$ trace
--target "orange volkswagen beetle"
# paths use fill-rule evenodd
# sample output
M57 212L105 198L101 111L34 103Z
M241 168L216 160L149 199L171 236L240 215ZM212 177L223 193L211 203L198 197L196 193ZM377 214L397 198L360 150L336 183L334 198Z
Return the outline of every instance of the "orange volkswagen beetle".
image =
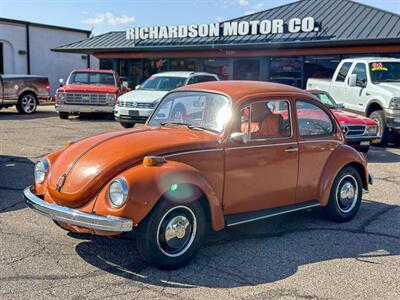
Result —
M330 111L307 92L288 86L270 83L245 81L225 81L194 84L171 92L163 98L144 127L90 137L69 144L66 149L47 155L35 165L35 184L24 190L25 199L29 207L53 220L64 229L75 232L109 235L135 230L138 249L145 262L170 270L182 266L192 258L202 241L209 222L215 232L227 227L313 207L321 206L331 220L340 222L347 221L354 217L359 208L363 192L367 191L372 179L367 170L367 157L346 145L341 128Z

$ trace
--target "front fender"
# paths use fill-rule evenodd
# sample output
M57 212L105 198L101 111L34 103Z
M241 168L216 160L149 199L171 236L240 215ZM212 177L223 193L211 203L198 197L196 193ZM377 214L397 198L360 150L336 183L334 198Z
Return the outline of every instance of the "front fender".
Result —
M148 167L141 164L134 167L122 173L116 177L124 177L128 183L129 189L129 195L126 205L119 209L112 208L108 199L108 188L110 183L107 183L100 192L94 207L94 213L102 215L110 215L128 218L132 219L136 226L146 217L161 198L166 195L170 198L177 202L184 202L198 200L197 190L192 192L186 188L180 192L179 187L183 185L195 187L204 194L208 201L213 229L220 230L224 228L224 217L221 202L218 198L216 193L208 182L202 176L198 171L190 166L183 163L171 161L167 161L161 165Z
M346 165L353 164L356 166L359 171L362 171L361 177L363 181L364 189L368 184L367 159L365 155L357 151L351 147L346 145L341 145L335 149L329 158L326 164L320 179L320 203L322 207L328 205L329 198L332 186L335 179L338 174Z

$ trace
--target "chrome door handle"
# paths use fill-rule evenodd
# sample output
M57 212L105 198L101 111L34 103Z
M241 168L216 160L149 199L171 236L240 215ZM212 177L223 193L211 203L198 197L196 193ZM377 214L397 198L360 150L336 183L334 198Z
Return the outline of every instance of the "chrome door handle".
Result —
M290 147L284 150L286 152L295 152L299 151L299 148L297 147Z

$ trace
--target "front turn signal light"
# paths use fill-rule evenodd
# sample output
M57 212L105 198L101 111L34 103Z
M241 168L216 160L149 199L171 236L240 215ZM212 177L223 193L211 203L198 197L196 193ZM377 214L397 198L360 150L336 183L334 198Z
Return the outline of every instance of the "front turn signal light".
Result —
M164 157L156 156L145 156L143 160L143 165L147 167L160 165L166 162L166 161Z

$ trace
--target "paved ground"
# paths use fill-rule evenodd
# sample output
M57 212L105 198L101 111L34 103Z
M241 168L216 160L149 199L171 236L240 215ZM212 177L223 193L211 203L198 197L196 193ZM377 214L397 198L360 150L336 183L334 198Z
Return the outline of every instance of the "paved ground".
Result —
M50 107L42 108L32 117L17 115L14 110L0 110L0 299L17 298L136 298L228 299L241 298L261 299L272 298L289 299L293 298L378 299L400 299L400 149L374 149L370 154L370 169L375 175L376 181L369 194L365 195L360 212L354 220L345 224L336 224L326 220L319 208L238 227L210 235L207 242L190 265L177 271L167 272L143 265L138 257L133 236L106 238L68 234L54 225L51 221L35 214L26 208L22 200L22 189L32 182L33 162L48 152L62 148L66 140L112 130L120 130L120 125L108 119L60 120Z

